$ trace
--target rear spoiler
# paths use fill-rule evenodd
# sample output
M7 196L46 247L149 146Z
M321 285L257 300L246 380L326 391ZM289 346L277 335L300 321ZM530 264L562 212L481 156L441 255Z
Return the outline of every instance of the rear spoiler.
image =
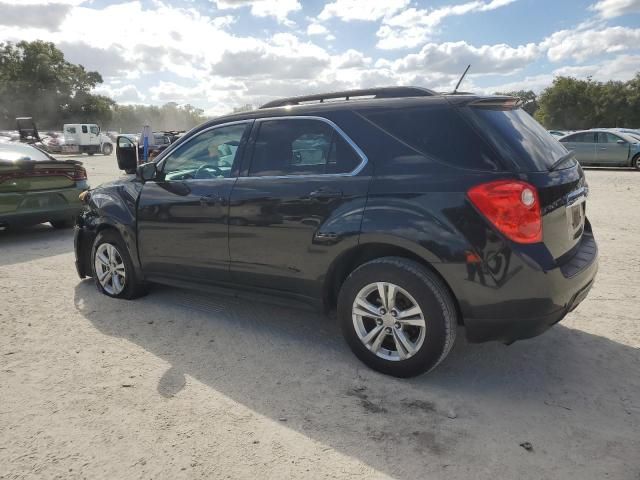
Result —
M468 106L479 108L502 110L512 110L518 108L522 105L522 100L516 97L506 96L495 96L493 97L487 97L474 100L468 103Z

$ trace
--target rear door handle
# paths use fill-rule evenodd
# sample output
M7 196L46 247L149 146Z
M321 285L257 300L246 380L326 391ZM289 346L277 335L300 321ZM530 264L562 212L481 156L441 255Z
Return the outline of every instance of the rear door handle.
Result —
M313 191L308 196L313 199L322 199L339 198L343 196L343 192L338 190L328 189L324 188L320 188L320 189Z

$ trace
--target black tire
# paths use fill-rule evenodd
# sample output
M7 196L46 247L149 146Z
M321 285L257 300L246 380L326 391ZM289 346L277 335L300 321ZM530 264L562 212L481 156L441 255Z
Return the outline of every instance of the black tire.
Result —
M119 233L112 229L100 231L95 239L92 247L90 260L92 273L95 283L99 291L104 294L113 298L132 299L145 295L147 291L146 284L137 277L129 252ZM105 243L113 245L116 249L125 267L125 277L124 288L118 293L111 293L106 290L98 279L98 275L96 271L95 258L98 248Z
M631 164L632 167L639 171L640 171L640 154L638 154L634 157L633 158Z
M53 228L58 229L65 229L72 228L75 224L75 219L71 218L70 219L56 220L51 221L49 222L52 226Z
M385 257L365 263L352 272L345 281L340 290L337 311L343 334L352 351L360 360L371 368L385 374L403 378L415 376L432 370L446 357L455 342L457 323L457 311L452 296L439 277L417 262L402 257ZM387 360L378 356L365 346L356 332L352 312L354 302L360 290L375 282L388 282L399 286L412 296L422 311L426 325L423 343L412 357L401 360Z
M111 144L104 144L102 148L102 151L103 155L111 155L112 151L113 153L113 148Z

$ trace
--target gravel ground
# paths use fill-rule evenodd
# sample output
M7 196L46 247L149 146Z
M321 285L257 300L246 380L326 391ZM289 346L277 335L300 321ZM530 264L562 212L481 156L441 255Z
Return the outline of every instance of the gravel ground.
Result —
M405 381L386 377L362 367L344 344L334 321L313 313L257 302L158 287L147 297L133 302L113 300L99 294L91 280L79 281L73 266L72 231L55 231L46 225L0 234L0 478L259 478L263 479L302 478L491 479L495 478L640 479L640 257L637 246L640 230L640 174L632 171L588 170L592 194L587 207L601 250L600 273L590 296L560 324L538 338L513 344L467 344L461 336L447 360L432 374ZM113 157L84 157L92 185L118 175Z

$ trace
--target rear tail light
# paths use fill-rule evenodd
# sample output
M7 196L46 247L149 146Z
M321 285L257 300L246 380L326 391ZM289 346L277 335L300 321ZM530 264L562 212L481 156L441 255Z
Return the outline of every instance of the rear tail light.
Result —
M71 178L71 179L75 181L86 180L87 178L87 174L85 168L82 167L76 166L73 171Z
M76 165L73 169L37 169L14 172L10 172L4 175L0 175L0 184L4 181L28 178L41 177L64 176L73 181L87 180L87 174L85 168Z
M542 220L540 204L537 189L533 186L525 182L513 180L500 180L479 185L472 188L468 191L468 196L477 209L503 234L512 241L527 244L542 242Z

